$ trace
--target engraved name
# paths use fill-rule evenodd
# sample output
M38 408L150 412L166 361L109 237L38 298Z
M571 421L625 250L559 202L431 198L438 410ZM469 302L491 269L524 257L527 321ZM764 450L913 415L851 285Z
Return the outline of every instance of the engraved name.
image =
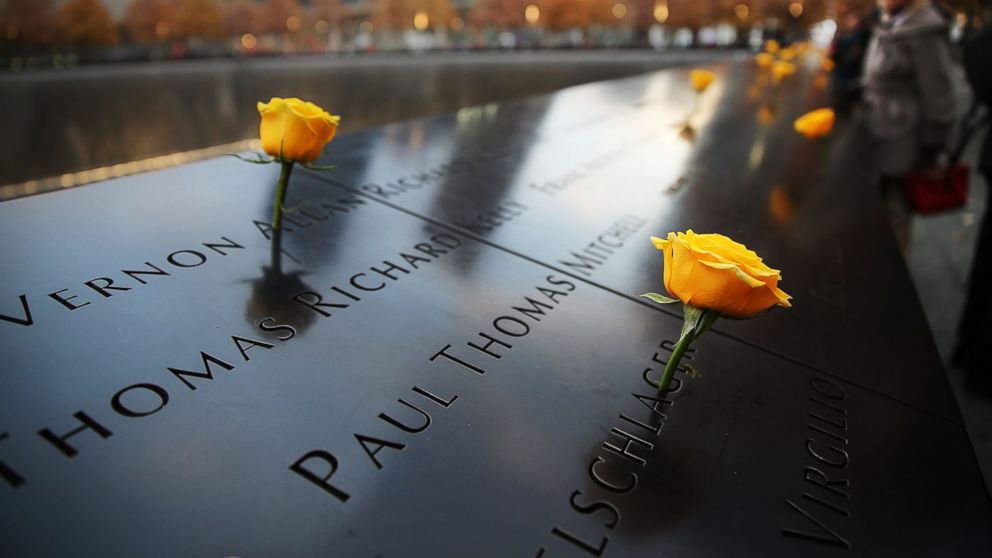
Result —
M559 260L560 264L572 271L588 277L597 269L607 262L617 250L623 247L629 239L647 224L648 220L634 215L626 215L616 221L583 248L577 251L570 252L568 258Z
M641 374L643 380L650 388L647 394L630 393L635 400L649 409L649 414L646 422L622 412L610 430L610 438L602 443L601 452L592 459L587 469L588 478L609 496L598 499L577 489L572 492L569 498L570 507L576 513L584 515L600 514L605 519L596 534L580 533L563 523L554 525L550 532L557 542L549 546L541 545L534 558L544 558L557 550L569 549L568 556L577 548L585 554L598 557L603 556L610 540L609 535L621 522L622 499L636 492L639 480L638 469L645 467L667 420L664 410L675 405L677 398L669 398L682 390L687 367L680 364L664 397L658 395L657 383L675 345L673 340L664 340L659 345L660 351L655 351L650 360L653 364L645 368ZM684 356L687 361L694 357L694 349L689 349Z
M824 378L814 377L809 380L810 395L808 399L806 452L810 462L802 472L804 488L800 499L785 499L785 503L796 516L802 527L784 527L780 530L783 535L798 538L805 541L849 549L853 545L839 532L850 517L848 506L851 495L847 470L850 464L847 414L845 403L847 393L839 384Z
M345 465L344 456L360 450L375 471L381 471L386 465L378 455L385 450L400 452L406 448L414 436L424 433L432 424L433 418L429 410L447 409L460 397L456 393L443 397L414 384L405 393L413 402L398 398L397 402L408 410L403 413L414 420L400 420L384 411L376 417L395 429L392 436L375 436L364 433L352 433L357 447L329 450L320 447L307 452L292 463L289 469L341 503L347 502L352 496L353 488L344 482L332 479ZM429 362L449 370L459 370L481 376L487 373L488 362L500 360L517 346L521 338L525 337L577 287L576 283L550 274L543 284L534 287L534 291L524 296L523 301L490 320L489 325L469 340L458 344L458 348L449 343L428 358ZM351 469L362 465L348 461L346 466ZM424 400L432 402L431 406L426 405ZM415 399L410 392L419 396Z
M224 347L200 351L183 365L162 367L167 379L134 383L118 390L109 397L109 411L98 412L78 410L71 415L75 421L69 430L45 427L37 431L37 436L66 458L73 458L81 452L75 444L88 435L108 439L114 435L112 418L139 419L162 412L176 394L194 392L207 382L242 369L259 349L271 350L296 337L299 324L269 316L255 322L260 338L238 334L226 336L231 342ZM412 274L461 246L463 241L457 236L447 233L438 233L413 246L356 273L346 274L344 279L319 292L307 290L296 293L285 302L314 317L330 318L343 310L359 304L371 296L379 294L390 285ZM0 462L0 476L8 485L17 488L25 484L25 472L11 464L17 460L6 455ZM443 398L414 385L413 392L440 405L449 405L455 397ZM402 429L414 427L388 416L384 419ZM0 432L0 443L12 436L7 432ZM400 399L401 404L414 409L420 409ZM375 440L369 439L365 443L373 444ZM370 450L373 457L376 451Z
M83 291L69 286L47 294L47 299L58 303L59 307L71 311L87 307L94 303L155 284L178 273L205 265L209 260L245 250L245 246L228 236L220 236L218 240L204 242L197 246L173 251L161 258L103 274L82 283ZM305 201L295 210L286 214L283 232L292 234L296 230L306 228L352 210L368 202L355 196L343 196L332 200L313 202ZM32 297L27 293L21 293L13 305L14 311L7 309L0 311L0 322L26 327L33 326L36 320L32 312ZM271 223L254 219L253 223L266 239L270 239L272 235Z

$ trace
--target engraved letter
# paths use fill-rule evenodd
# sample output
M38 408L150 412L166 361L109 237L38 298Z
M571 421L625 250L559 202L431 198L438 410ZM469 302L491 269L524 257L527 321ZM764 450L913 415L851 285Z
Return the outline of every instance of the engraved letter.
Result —
M70 302L73 299L78 297L78 295L71 295L67 297L63 297L61 293L65 292L69 289L63 289L49 294L48 296L52 298L71 310L74 310L90 304L89 300L81 304L77 304Z
M223 256L228 254L220 249L222 248L237 249L243 249L245 247L223 236L220 238L227 242L226 244L218 243L203 243L203 246Z
M199 252L191 250L181 250L172 253L167 256L167 261L171 264L177 267L189 268L190 267L196 267L203 264L207 259L205 255ZM191 254L197 261L194 263L182 263L175 257L180 254Z
M788 528L782 528L781 532L785 535L818 542L834 546L841 546L845 548L851 548L850 543L837 533L822 523L790 500L786 498L785 502L793 509L798 512L821 529L824 534L811 533Z
M25 326L29 326L33 324L33 320L31 314L26 295L22 294L19 297L24 317L20 318L3 314L0 314L0 320L2 320Z
M234 365L228 363L201 350L200 354L204 367L204 372L199 372L169 367L168 370L187 385L192 391L197 387L183 376L190 376L212 380L213 378L212 371L209 363L213 363L229 371L234 369Z
M651 443L643 440L616 427L613 427L610 432L626 440L622 448L609 442L603 442L602 447L629 459L643 467L647 463L645 459L636 455L630 451L633 444L637 444L651 450L655 446Z
M400 429L406 432L414 434L419 433L427 429L431 424L432 420L430 414L423 410L407 402L400 398L398 401L417 412L424 417L424 421L422 425L412 427L404 424L383 413L379 413L379 418Z
M636 488L638 481L638 477L636 473L630 472L631 480L628 486L619 486L611 483L599 475L596 470L596 466L602 463L606 463L606 459L596 455L596 459L589 465L589 476L595 483L602 488L611 492L622 494L630 492Z
M169 396L167 391L163 388L154 384L146 383L141 383L129 386L122 389L115 393L111 401L111 405L115 412L123 416L132 418L148 416L155 413L164 407L169 402ZM153 409L146 411L136 411L125 406L121 400L124 394L135 389L141 389L149 391L155 394L158 399L158 405Z
M246 362L250 360L247 351L256 346L262 346L263 348L270 349L274 347L273 344L263 341L255 340L238 336L233 336L231 337L243 358Z
M24 478L12 469L4 462L0 460L0 475L7 483L16 488L24 483ZM8 437L8 433L0 433L0 442Z
M463 367L473 371L480 375L485 374L485 370L469 363L447 352L452 346L449 344L429 358L432 363L438 356L442 356L462 366Z
M321 294L311 291L305 291L291 297L293 301L320 314L325 317L330 317L332 314L328 311L323 310L318 307L331 308L347 308L348 304L323 303ZM311 301L305 300L304 297L310 298Z
M378 469L382 469L383 465L378 460L375 456L378 452L387 447L397 450L402 450L405 446L405 444L383 440L358 434L354 435L364 450L369 456ZM370 449L370 442L371 444L373 449Z
M304 455L294 463L290 465L289 469L311 482L317 485L322 489L337 498L342 502L346 502L350 497L350 495L327 482L335 473L339 466L337 458L328 452L321 450L313 450ZM304 462L312 459L322 460L328 464L330 468L330 472L322 478L303 466Z
M104 439L109 438L112 434L112 432L97 422L82 411L78 411L72 415L83 424L75 429L61 436L54 434L50 429L46 428L39 430L38 433L41 437L52 444L67 457L74 457L78 452L74 447L67 443L67 439L87 429L91 429Z
M574 535L556 526L552 528L552 534L564 539L574 545L577 546L593 556L601 556L608 542L608 537L602 537L599 547L594 547L587 542L580 539Z
M111 278L105 277L100 277L89 281L84 282L84 284L106 298L113 296L109 291L113 290L116 291L128 291L132 289L129 287L112 286L114 282ZM103 285L97 285L96 282L101 282Z
M618 509L613 505L608 502L600 500L586 506L581 506L576 502L576 498L583 495L582 491L576 490L571 494L570 502L573 509L582 514L591 514L601 510L608 510L611 514L612 518L605 526L611 529L615 528L620 519L620 514Z

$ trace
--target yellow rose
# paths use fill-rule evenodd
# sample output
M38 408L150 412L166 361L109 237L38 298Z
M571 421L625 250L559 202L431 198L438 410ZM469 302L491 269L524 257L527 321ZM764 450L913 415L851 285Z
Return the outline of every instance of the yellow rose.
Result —
M764 50L769 53L774 54L778 52L780 48L780 43L776 40L767 40L764 45Z
M763 69L767 69L771 67L774 61L773 55L768 53L763 52L756 55L755 60L757 66Z
M812 111L801 116L794 122L794 129L808 139L817 139L829 134L832 130L835 120L835 115L832 109L825 108Z
M776 61L772 66L773 81L777 84L781 82L786 77L793 75L797 71L793 63L782 61Z
M756 253L725 236L717 234L697 234L689 230L684 233L668 233L667 238L650 237L654 246L664 254L664 284L667 290L688 307L715 311L722 315L737 318L745 318L753 316L776 305L790 307L790 296L777 287L782 275L779 271L769 268Z
M780 50L778 54L781 59L785 61L789 61L793 60L796 56L796 51L792 47L788 47Z
M824 57L821 62L821 70L828 73L834 70L835 66L835 62L831 59L827 57Z
M290 161L311 162L319 157L324 147L334 136L341 117L329 113L315 104L295 98L284 98L274 97L267 103L258 102L257 106L261 119L260 134L263 150L272 157Z
M701 93L706 90L715 79L715 74L710 71L698 69L694 69L690 71L690 80L693 87L697 92Z

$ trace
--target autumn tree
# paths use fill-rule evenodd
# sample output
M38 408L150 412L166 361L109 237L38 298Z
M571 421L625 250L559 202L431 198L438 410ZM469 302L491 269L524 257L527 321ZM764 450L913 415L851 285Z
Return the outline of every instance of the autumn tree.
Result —
M402 30L411 28L413 24L413 17L415 13L412 0L374 0L372 11L372 22L375 28L379 29Z
M414 13L422 12L428 15L430 27L447 27L450 23L455 13L448 0L415 0L412 2Z
M178 0L172 22L172 33L175 37L182 38L218 39L224 37L224 25L220 9L213 0Z
M551 30L559 31L577 28L586 28L590 22L590 0L542 0L536 3L540 9L540 25Z
M108 12L98 0L70 0L59 10L59 25L61 29L63 39L72 46L106 46L116 44L118 40L117 29Z
M0 13L0 44L41 45L50 44L54 38L55 19L51 0L6 0Z
M260 8L258 5L250 0L233 0L224 4L224 20L226 33L230 36L240 36L246 33L259 33L264 31L261 24L262 16Z
M604 26L613 26L618 25L622 22L613 14L613 8L619 0L589 0L588 10L589 14L589 22ZM631 16L625 16L626 20Z
M494 27L502 29L511 29L521 27L525 24L523 14L527 2L523 0L478 0L473 7L469 17L472 24L479 27Z
M297 0L269 0L265 6L261 9L261 22L259 27L261 32L281 34L288 31L287 25L291 18L296 17L300 22L301 11Z
M168 38L171 30L171 22L174 18L173 10L174 4L168 0L135 0L129 7L125 15L124 26L131 41L146 43L164 40Z
M327 22L333 27L339 26L343 15L343 9L340 0L314 0L312 6L310 16L313 21L317 21L322 20Z

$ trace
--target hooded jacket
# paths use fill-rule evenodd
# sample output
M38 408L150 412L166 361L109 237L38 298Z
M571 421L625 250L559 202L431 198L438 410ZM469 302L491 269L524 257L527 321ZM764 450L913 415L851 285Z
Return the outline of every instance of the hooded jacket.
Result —
M878 25L873 34L866 57L863 81L868 128L881 144L879 160L883 174L904 175L912 169L922 148L940 149L944 147L956 117L955 97L951 71L953 62L951 57L947 23L932 6L922 2L917 2Z

